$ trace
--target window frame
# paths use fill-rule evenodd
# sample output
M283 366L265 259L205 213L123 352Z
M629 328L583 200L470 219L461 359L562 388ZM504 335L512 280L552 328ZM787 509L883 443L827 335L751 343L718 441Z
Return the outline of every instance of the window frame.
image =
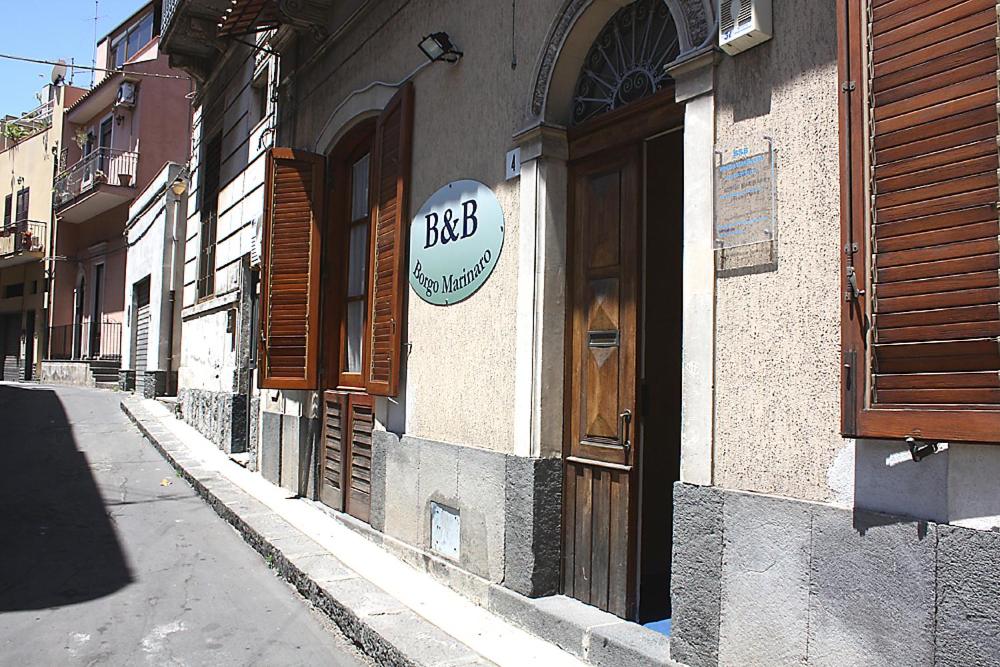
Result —
M16 194L16 204L14 207L14 211L12 220L12 224L19 224L23 222L27 222L30 218L30 187L21 187ZM23 208L23 217L20 215Z
M218 198L221 187L222 147L222 136L218 133L203 144L204 150L199 166L201 170L201 186L199 190L199 220L199 248L196 287L196 297L199 302L213 297L215 293L217 225L218 221ZM214 193L207 186L209 182L207 168L211 161L210 156L211 151L218 151L218 171L216 175Z
M870 0L848 0L837 3L840 146L841 226L840 264L841 340L841 432L844 437L883 439L907 439L984 443L1000 443L1000 409L990 410L979 407L957 408L951 406L903 407L872 407L869 401L872 377L870 351L865 333L871 306L869 229L871 224L871 207L867 171L869 167L867 121L868 52L867 9ZM853 299L849 274L852 267L855 271L858 287L865 292Z
M320 365L322 370L321 388L325 390L355 392L364 391L366 387L369 339L368 274L370 270L370 257L366 257L365 286L365 317L362 326L362 348L361 371L357 373L346 372L347 322L348 257L351 225L352 185L351 171L354 164L366 154L370 155L368 199L368 226L370 230L374 202L372 184L376 119L370 118L361 121L346 133L327 156L328 172L327 191L330 203L323 235L322 284L322 344Z
M119 70L141 52L150 44L157 35L157 29L155 12L151 9L133 22L112 40L108 53L108 70ZM148 39L136 47L135 51L130 54L129 39L148 18L150 25L150 35ZM118 50L123 47L123 54L120 64L118 60Z

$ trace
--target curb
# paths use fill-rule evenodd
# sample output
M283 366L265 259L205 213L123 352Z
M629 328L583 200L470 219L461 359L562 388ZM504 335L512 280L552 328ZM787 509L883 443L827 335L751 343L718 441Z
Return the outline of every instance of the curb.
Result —
M196 460L186 458L182 443L175 436L156 424L156 419L133 399L125 398L120 403L122 411L161 455L223 519L233 526L279 575L332 620L346 636L377 664L392 667L422 667L493 664L471 649L419 616L373 584L348 569L333 556L265 505L217 473L199 467Z

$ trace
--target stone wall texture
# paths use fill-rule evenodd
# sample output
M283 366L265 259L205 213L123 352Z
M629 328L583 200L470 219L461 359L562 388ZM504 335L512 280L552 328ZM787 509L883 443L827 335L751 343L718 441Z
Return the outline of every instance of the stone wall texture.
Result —
M178 397L180 402L183 419L227 453L239 453L245 451L247 446L246 433L247 424L246 413L246 396L238 394L206 391L197 389L181 389Z
M430 508L433 501L459 511L461 519L460 558L454 564L463 570L531 597L555 594L559 587L561 505L550 501L561 493L562 465L560 460L519 457L486 450L404 436L401 440L392 433L379 431L374 438L372 493L372 527L425 552L431 552Z
M675 539L672 590L674 611L671 653L674 659L692 666L721 665L983 665L1000 663L1000 534L920 520L750 493L678 484L675 488Z

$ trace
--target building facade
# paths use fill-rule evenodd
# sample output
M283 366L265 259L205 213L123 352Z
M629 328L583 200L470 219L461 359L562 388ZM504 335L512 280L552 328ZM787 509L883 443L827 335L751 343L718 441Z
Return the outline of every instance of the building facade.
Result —
M261 158L262 210L259 298L259 442L252 456L264 477L309 498L487 606L490 584L529 598L561 595L640 624L672 619L671 654L686 664L988 664L1000 654L994 630L996 535L1000 514L997 390L997 18L993 3L772 0L769 39L747 50L718 48L729 21L710 0L541 0L530 3L444 3L421 0L234 4L174 2L164 45L176 63L206 80L199 114L239 97L212 81L211 55L182 38L228 52L237 39L275 58L273 147ZM229 392L209 378L217 337L192 346L192 386ZM199 148L200 188L218 178Z
M133 391L149 398L176 395L181 343L181 295L184 265L184 248L186 244L187 184L185 165L168 162L143 192L139 194L130 207L126 229L127 253L125 284L126 315L121 336L122 366L119 376L120 389Z
M264 210L266 157L274 139L274 115L278 60L267 46L268 34L250 35L246 39L207 41L179 27L195 9L180 4L181 15L173 15L167 28L171 61L185 67L200 83L194 99L189 181L191 186L183 292L183 337L178 382L182 417L227 452L246 458L251 469L278 470L267 452L258 453L259 394L254 369L257 350L256 319L260 262L260 234Z
M54 209L57 220L54 248L49 343L44 373L48 380L117 385L121 359L122 326L129 314L125 301L126 246L125 231L130 206L138 193L146 189L167 162L185 163L191 112L186 97L192 86L185 73L169 68L166 56L159 53L161 2L150 2L96 44L96 60L104 71L93 88L66 111L60 150L60 169L55 181Z
M35 379L43 357L48 309L47 282L50 265L46 257L49 250L52 230L52 184L62 129L65 108L75 102L85 91L60 82L42 88L38 96L40 104L36 109L18 116L7 116L0 124L0 195L4 208L3 226L0 235L0 351L2 380Z

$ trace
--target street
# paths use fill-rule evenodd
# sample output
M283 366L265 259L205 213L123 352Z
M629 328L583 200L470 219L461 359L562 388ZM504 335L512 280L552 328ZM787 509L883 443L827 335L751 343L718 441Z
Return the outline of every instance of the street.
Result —
M339 632L269 570L266 563L180 479L119 411L120 394L92 389L0 384L0 448L4 461L0 478L2 567L0 577L0 663L7 665L364 665L369 664Z

